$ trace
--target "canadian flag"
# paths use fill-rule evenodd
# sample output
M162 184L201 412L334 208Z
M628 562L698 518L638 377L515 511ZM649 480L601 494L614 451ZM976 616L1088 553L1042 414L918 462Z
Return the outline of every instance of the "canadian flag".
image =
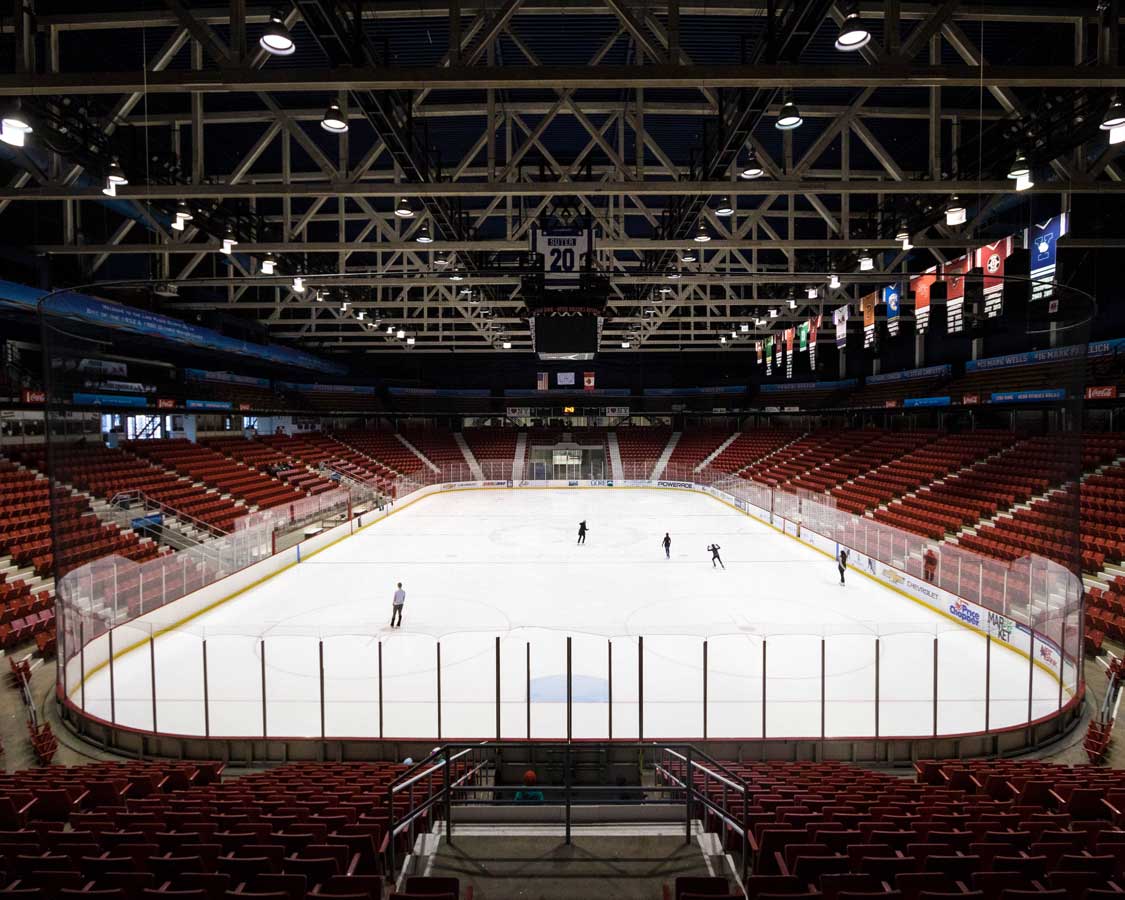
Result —
M584 390L591 391L595 389L595 372L588 371L584 373L584 377L583 381L584 385Z

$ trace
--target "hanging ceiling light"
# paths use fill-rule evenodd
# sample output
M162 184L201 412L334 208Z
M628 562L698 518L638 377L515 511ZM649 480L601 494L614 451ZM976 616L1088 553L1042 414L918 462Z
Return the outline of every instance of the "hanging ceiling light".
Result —
M910 233L904 222L900 226L895 239L901 242L902 248L904 250L909 250L913 248Z
M682 277L682 272L675 268L669 268L666 273L666 277L670 279L678 279Z
M1034 186L1030 172L1029 173L1019 176L1016 180L1015 188L1017 192L1024 191Z
M407 198L404 197L399 200L395 210L395 215L401 218L413 218L415 214Z
M696 233L693 240L698 243L704 243L711 240L711 236L707 228L706 222L701 217Z
M401 340L405 338L405 331L402 329L398 329L395 334L396 338Z
M315 298L317 302L323 302L328 295L327 291L323 291L318 289L315 293Z
M797 307L797 302L791 295L787 301L788 308L791 310L795 310Z
M799 110L793 101L787 97L784 102L779 112L778 118L775 123L775 127L780 130L792 130L798 128L803 124L803 119L800 114Z
M293 277L292 290L296 293L303 293L305 290L304 279L299 275Z
M185 229L185 223L193 219L193 215L190 209L183 200L178 202L177 207L171 227L175 230L182 231Z
M1011 179L1016 179L1030 174L1030 168L1027 160L1022 153L1018 151L1008 171L1007 177Z
M728 196L721 197L715 210L716 215L724 217L733 215L734 209Z
M364 321L366 316L365 311L361 310L355 315L360 322Z
M128 179L115 156L111 161L107 170L106 181L106 186L103 190L103 194L112 197L116 196L116 189L121 186L128 185Z
M502 348L506 350L512 349L512 342L507 340L502 342Z
M275 273L277 262L271 253L267 253L261 262L261 274L269 276L273 275Z
M755 151L752 148L748 150L747 160L743 167L741 174L741 178L753 180L764 176L764 170L757 159Z
M832 273L829 278L829 288L834 290L839 289L841 284L839 277L836 273Z
M659 293L662 295L668 295L673 293L673 289L667 285L659 287Z
M851 52L861 49L869 43L871 38L871 33L863 23L859 16L858 3L854 1L843 4L843 14L844 18L835 42L835 49L844 52Z
M743 333L748 333L750 329L749 323L740 323L740 331Z
M698 258L696 253L693 249L689 248L681 252L680 260L684 263L690 263L695 262Z
M327 108L322 117L321 124L322 129L331 133L338 134L347 132L349 128L347 120L343 114L340 106L336 103L332 103Z
M720 337L720 343L725 345L727 343L727 339L725 335Z
M413 336L411 336L406 339L406 344L409 346L414 346L416 342L416 338Z
M807 299L812 300L817 299L818 295L818 291L817 287L809 286L806 291Z
M467 297L472 295L472 288L468 286L463 286L459 291L459 296L467 296Z
M622 350L623 349L630 349L631 345L629 341L622 341L620 345Z
M450 280L457 282L464 280L464 275L457 271L453 271L449 276Z
M446 267L451 261L451 255L447 250L436 253L433 259L433 265L440 267Z
M945 211L945 221L947 226L954 226L964 224L967 219L967 214L966 209L955 194L951 200Z
M26 135L32 133L33 128L29 118L23 111L20 99L16 97L4 111L0 120L0 140L12 146L19 147L24 146Z
M272 55L281 56L287 56L295 53L295 44L291 35L283 20L283 15L280 10L274 10L271 14L268 22L258 42L261 48Z
M239 243L235 236L232 228L228 226L222 242L221 252L224 254L229 255L233 252L233 248Z
M779 315L779 310L776 308L769 308L769 318L777 318Z
M433 238L431 235L427 224L422 224L415 239L417 243L428 244L433 242Z
M1115 145L1125 143L1125 125L1123 125L1109 129L1109 145Z
M1120 127L1125 126L1125 107L1121 104L1116 95L1114 95L1111 104L1103 118L1099 129L1108 131Z
M860 271L869 271L873 270L874 266L873 258L865 251L860 257L859 260L859 267Z

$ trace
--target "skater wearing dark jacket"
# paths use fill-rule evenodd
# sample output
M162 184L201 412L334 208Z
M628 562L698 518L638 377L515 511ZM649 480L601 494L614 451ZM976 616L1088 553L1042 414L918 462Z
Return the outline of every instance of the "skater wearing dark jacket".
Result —
M584 544L585 542L587 531L587 526L585 520L582 520L579 525L578 534L578 544Z
M725 570L725 565L719 555L720 546L715 543L706 548L712 555L712 563L714 569L716 562Z
M837 560L841 586L845 585L845 575L848 557L848 550L841 548Z
M663 539L662 544L666 554L666 558L670 558L670 549L671 541L670 537L668 533L666 533Z

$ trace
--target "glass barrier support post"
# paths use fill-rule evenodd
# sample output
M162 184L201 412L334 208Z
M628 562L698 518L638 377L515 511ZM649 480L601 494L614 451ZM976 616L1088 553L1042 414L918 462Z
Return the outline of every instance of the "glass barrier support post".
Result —
M442 736L442 689L441 666L441 643L439 640L436 644L436 686L437 716L437 737L440 742Z
M495 733L497 742L501 739L501 648L500 637L498 634L495 639Z
M152 712L153 726L152 730L154 734L157 732L157 704L156 681L155 648L154 636L150 632L149 645L150 657L151 708Z
M266 676L266 649L264 638L260 643L261 693L262 715L262 734L263 738L268 737L267 722L267 699Z
M323 640L318 640L318 647L319 698L320 716L320 731L321 739L324 740L326 735L325 722L325 684L324 661L324 644Z
M110 628L107 634L108 644L108 660L110 695L110 718L111 724L116 724L115 693L115 673L114 650L114 629Z
M938 705L939 661L939 641L936 634L933 641L933 722L932 733L935 738L938 733Z
M203 699L204 727L205 737L210 737L209 687L208 668L208 662L207 639L202 640L202 664L203 686Z

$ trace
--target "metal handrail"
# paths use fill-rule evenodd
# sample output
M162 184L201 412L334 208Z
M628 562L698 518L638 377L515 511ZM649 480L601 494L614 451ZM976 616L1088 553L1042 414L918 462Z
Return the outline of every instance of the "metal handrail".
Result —
M118 491L109 501L110 505L118 507L119 501L139 499L147 506L152 506L165 513L207 533L214 537L223 537L229 533L218 527L197 518L170 505L151 497L141 490Z

